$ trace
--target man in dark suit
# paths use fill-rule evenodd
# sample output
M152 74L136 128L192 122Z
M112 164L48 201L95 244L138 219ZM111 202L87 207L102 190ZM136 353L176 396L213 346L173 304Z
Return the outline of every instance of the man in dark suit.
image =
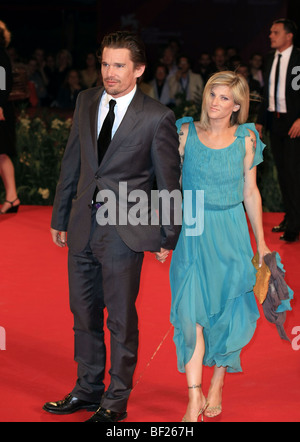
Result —
M275 20L271 28L270 36L271 46L275 51L269 54L265 63L265 74L264 81L265 85L264 96L257 120L257 128L261 133L263 125L270 130L271 146L278 173L278 177L286 213L285 218L279 225L273 228L273 232L284 232L280 239L293 243L299 239L300 223L300 83L299 79L300 63L300 51L292 45L297 29L293 21L286 19Z
M76 106L72 128L62 164L62 168L54 204L51 228L54 244L64 247L68 233L70 305L74 318L75 344L75 359L78 365L78 379L74 389L61 401L47 403L43 406L46 411L58 414L69 414L81 409L96 411L89 422L115 422L127 418L126 408L132 385L132 379L137 360L138 340L138 319L135 304L138 293L144 251L154 252L159 261L164 262L170 250L175 248L181 227L174 222L174 204L170 205L170 220L168 224L150 222L153 215L150 205L154 176L159 190L175 191L180 192L180 162L178 150L179 145L174 115L171 110L143 94L137 86L137 79L143 75L146 63L143 44L136 35L126 32L117 32L104 37L101 48L101 63L104 88L91 88L79 94ZM111 382L105 393L103 382L106 356L103 327L103 310L105 306L108 313L107 325L111 339ZM127 196L134 191L139 191L145 198L141 212L146 213L149 222L130 222L133 206L132 200ZM110 207L115 207L117 213L111 214Z

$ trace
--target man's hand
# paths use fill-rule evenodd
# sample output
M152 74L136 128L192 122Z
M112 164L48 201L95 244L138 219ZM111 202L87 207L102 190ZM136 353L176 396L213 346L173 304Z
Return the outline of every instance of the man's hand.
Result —
M66 246L66 232L61 232L51 228L50 230L54 244L62 248Z
M164 263L166 260L168 256L170 251L165 249L161 248L160 252L156 252L156 254L155 252L156 258L159 262Z
M292 140L293 139L299 137L300 137L300 118L296 120L292 126L288 134Z

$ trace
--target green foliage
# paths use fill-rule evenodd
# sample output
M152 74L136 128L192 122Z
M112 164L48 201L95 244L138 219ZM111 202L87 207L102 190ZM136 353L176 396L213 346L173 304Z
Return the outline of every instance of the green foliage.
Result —
M50 116L44 115L37 117L30 118L23 110L18 119L16 127L17 145L17 157L14 162L18 195L23 204L27 205L50 205L53 203L61 165L61 161L68 138L72 121L71 119L64 120L55 116Z

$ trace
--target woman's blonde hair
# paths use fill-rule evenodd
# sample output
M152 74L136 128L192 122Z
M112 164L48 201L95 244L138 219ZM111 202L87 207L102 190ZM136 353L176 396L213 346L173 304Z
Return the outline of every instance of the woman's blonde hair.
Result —
M0 19L0 46L6 47L10 44L11 38L11 34L7 28L6 24L2 21Z
M202 109L200 121L201 127L206 131L210 125L209 117L207 112L209 96L213 88L217 86L226 86L230 88L232 93L235 104L239 105L240 107L238 111L232 113L230 121L230 125L233 126L236 124L243 124L247 121L249 113L249 108L250 96L248 83L244 77L232 71L222 71L224 72L219 72L210 77L205 87L203 94Z

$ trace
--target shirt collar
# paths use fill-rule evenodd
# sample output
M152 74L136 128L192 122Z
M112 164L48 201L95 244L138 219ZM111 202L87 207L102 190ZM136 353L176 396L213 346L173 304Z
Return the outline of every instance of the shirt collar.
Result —
M289 57L291 54L293 49L293 45L291 45L291 46L287 48L287 49L282 52L280 52L277 50L276 49L275 56L276 58L280 53L282 56L283 57Z
M108 107L111 99L115 100L117 104L116 105L119 110L126 109L124 108L128 107L132 100L136 92L137 88L137 86L135 86L133 90L131 92L124 96L117 98L115 98L108 94L106 93L108 92L104 91L104 97L103 95L104 102L104 106Z

